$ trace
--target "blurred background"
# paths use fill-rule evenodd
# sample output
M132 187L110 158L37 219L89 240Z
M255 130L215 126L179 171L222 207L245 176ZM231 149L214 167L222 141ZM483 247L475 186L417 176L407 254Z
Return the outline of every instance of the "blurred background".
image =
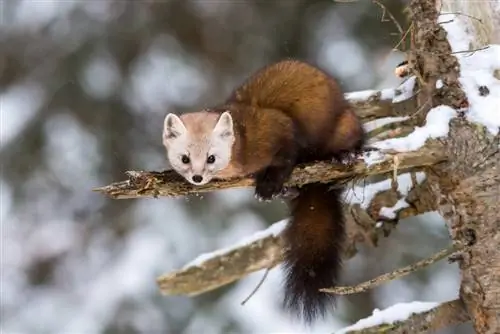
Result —
M90 189L125 179L124 170L164 170L167 166L161 139L163 117L169 112L181 113L217 103L253 71L266 64L289 56L317 63L340 80L347 91L392 87L399 83L392 70L403 58L401 53L391 51L401 38L397 27L377 4L367 0L338 3L332 0L159 0L145 1L103 0L2 0L1 4L0 63L1 136L0 154L1 166L1 333L240 333L305 332L328 333L370 315L375 308L384 308L398 302L451 300L458 296L459 278L457 267L443 261L423 271L385 285L367 293L340 298L337 313L307 329L281 311L281 271L274 268L260 289L245 306L240 305L263 276L261 271L224 288L195 298L160 296L155 280L158 275L177 269L200 254L225 247L288 216L284 203L261 203L254 200L251 189L221 191L200 197L123 200L111 200ZM427 256L450 243L445 224L435 213L400 222L398 229L376 249L361 246L357 256L344 265L343 283L352 285ZM406 1L386 0L383 5L406 27L403 11ZM460 326L448 333L472 333L471 326Z

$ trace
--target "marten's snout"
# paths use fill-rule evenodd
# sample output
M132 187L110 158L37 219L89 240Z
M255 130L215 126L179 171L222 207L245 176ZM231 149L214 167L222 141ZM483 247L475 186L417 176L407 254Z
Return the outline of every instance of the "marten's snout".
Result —
M193 182L197 183L201 183L203 181L203 177L200 175L193 175L192 178Z

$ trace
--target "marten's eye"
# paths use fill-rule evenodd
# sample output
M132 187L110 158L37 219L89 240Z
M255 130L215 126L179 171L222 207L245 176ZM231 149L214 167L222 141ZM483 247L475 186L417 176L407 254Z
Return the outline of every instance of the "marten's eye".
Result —
M182 155L181 159L182 163L187 164L190 162L190 158L186 155Z
M208 155L207 162L209 164L213 164L215 161L216 160L214 155L210 155L209 157Z

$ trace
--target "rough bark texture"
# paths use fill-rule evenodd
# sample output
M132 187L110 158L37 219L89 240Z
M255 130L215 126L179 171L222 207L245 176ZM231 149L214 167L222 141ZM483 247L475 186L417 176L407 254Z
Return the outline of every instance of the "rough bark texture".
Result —
M424 112L420 113L425 116L427 111L432 107L442 104L457 108L463 108L468 106L466 95L461 88L458 79L460 66L457 59L451 53L452 51L447 39L447 33L437 22L438 14L434 0L412 0L409 7L410 17L413 23L414 35L414 45L412 50L409 54L409 61L416 74L419 79L419 83L423 88L417 98L418 104L418 108ZM437 79L441 79L443 83L443 89L439 90L435 89Z
M439 201L439 211L447 220L451 236L455 244L470 245L459 258L462 278L460 296L471 318L477 333L500 333L500 163L499 140L486 133L484 128L472 124L461 118L452 121L450 135L442 143L448 155L448 163L433 167L427 184ZM446 33L436 22L437 17L436 4L433 0L413 0L410 5L410 15L415 25L415 49L413 60L422 80L421 84L425 87L419 95L418 101L425 112L431 107L442 104L458 108L467 106L466 98L458 80L460 67L456 58L450 53L451 49L446 38ZM433 88L437 79L443 79L444 87L438 96Z
M333 180L342 180L391 173L395 168L395 162L397 158L399 171L434 165L444 161L444 154L437 146L423 148L419 151L395 154L387 154L381 161L369 166L360 161L347 168L334 163L326 162L321 162L305 164L296 167L290 179L285 185L292 186L300 186L308 183L319 182L329 182ZM182 196L192 193L199 193L230 188L248 187L254 184L253 178L237 178L229 180L214 181L202 186L194 186L190 184L172 170L162 172L147 172L133 171L127 172L129 180L115 183L93 190L100 192L117 199L158 196Z
M500 171L500 163L499 140L491 138L478 128L462 120L452 122L451 136L445 143L449 151L450 163L436 169L431 181L433 191L439 196L439 211L447 220L453 241L458 244L470 245L471 247L462 253L459 259L462 278L460 295L473 322L477 333L500 333Z

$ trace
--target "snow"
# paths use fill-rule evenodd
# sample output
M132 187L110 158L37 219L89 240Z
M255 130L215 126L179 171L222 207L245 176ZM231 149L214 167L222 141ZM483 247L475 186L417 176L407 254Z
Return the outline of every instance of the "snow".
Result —
M403 209L410 206L409 205L405 199L399 199L394 206L390 207L382 207L379 212L379 216L382 216L389 219L395 219L396 217L396 211Z
M386 89L378 90L366 90L362 91L350 92L345 94L346 99L352 102L357 101L361 101L369 99L372 96L380 92L380 99L382 100L386 100L393 99L395 94L394 89L390 88Z
M183 267L186 268L196 266L201 266L205 262L215 257L217 257L230 252L236 249L243 247L252 243L270 236L277 236L283 231L286 226L288 219L284 219L273 224L265 230L258 231L251 235L242 239L238 242L228 247L216 250L216 251L207 253L203 253L187 264Z
M441 105L430 110L427 115L425 125L421 127L416 127L414 131L405 137L387 139L382 141L376 142L372 145L380 149L389 150L393 150L399 152L404 152L417 150L423 146L428 139L434 139L447 136L449 129L449 122L457 113L452 107Z
M377 93L377 91L375 90L365 90L363 91L359 91L346 93L345 96L347 100L354 101L366 100L373 95Z
M385 160L385 154L381 153L383 152L374 151L372 152L365 152L362 157L367 167L371 167L369 166L376 164Z
M345 95L346 99L352 102L359 101L364 101L369 99L370 97L380 93L380 100L392 100L393 104L411 98L413 95L413 90L415 83L415 77L410 77L402 83L399 87L395 89L391 88L387 88L379 90L366 90L346 93Z
M389 99L393 99L395 94L395 93L394 89L390 88L389 89L385 89L381 90L381 99L384 100Z
M482 49L471 52L464 52L468 49L473 37L468 32L467 25L459 16L452 14L442 14L439 19L441 24L448 33L448 38L454 53L460 64L460 82L469 100L469 107L465 112L468 120L484 125L493 135L498 135L500 127L500 118L498 112L500 104L500 80L494 76L494 70L500 70L500 45L490 45ZM373 146L385 150L391 150L399 152L404 152L417 150L423 146L428 139L434 139L447 136L449 132L449 121L458 114L450 106L440 105L430 110L427 115L425 125L421 127L416 127L414 131L405 137L388 139L374 143ZM393 103L397 103L412 97L416 78L412 76L393 92ZM402 117L388 117L366 123L364 128L369 131L389 123L407 119ZM377 91L369 90L345 94L349 100L357 100L366 99ZM436 83L436 88L440 89L445 85L440 78Z
M408 303L399 303L387 308L383 310L374 309L372 316L361 320L352 325L335 332L335 334L343 334L352 331L365 329L365 328L377 326L383 324L392 324L398 321L402 321L408 319L412 314L416 314L426 312L438 306L440 303L432 302L423 302L415 301Z
M494 135L498 134L500 126L499 108L500 104L500 80L494 77L494 70L500 70L500 45L489 45L482 49L471 52L463 52L468 50L473 38L468 32L470 28L464 19L457 15L448 13L443 13L439 18L439 22L448 34L448 40L454 53L460 64L460 76L459 80L466 94L469 101L469 107L466 112L466 116L469 121L475 122L483 125ZM489 92L481 97L479 87L486 86Z
M391 179L386 179L381 181L367 184L362 183L346 190L345 194L350 204L360 204L362 209L366 209L377 193L391 189ZM410 173L405 173L398 176L398 191L402 196L406 196L413 186ZM425 172L417 172L416 177L418 184L421 184L425 179ZM391 210L396 210L404 204L397 204Z
M393 103L397 103L409 99L413 96L413 92L416 78L414 76L410 77L406 80L396 89L396 93L393 98Z
M374 130L375 129L391 123L403 121L409 118L406 116L402 116L400 117L390 117L378 118L371 121L369 121L363 124L365 131L369 132Z

